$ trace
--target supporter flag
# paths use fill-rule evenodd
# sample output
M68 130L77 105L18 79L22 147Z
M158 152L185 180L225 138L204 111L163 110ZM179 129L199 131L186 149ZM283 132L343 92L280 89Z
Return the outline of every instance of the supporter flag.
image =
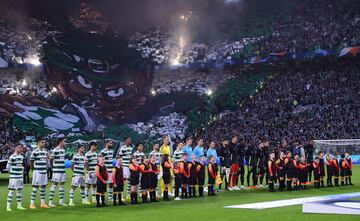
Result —
M330 55L330 51L322 49L317 49L317 50L310 52L307 54L307 57L311 58L318 57L328 56Z
M339 55L339 57L345 56L346 55L350 55L355 56L359 53L360 47L360 46L356 46L358 47L349 47L342 49Z
M219 187L219 186L222 182L222 180L219 174L216 176L216 186Z
M271 61L276 61L281 60L285 58L287 54L287 52L279 52L275 53L270 53L268 59L273 60Z

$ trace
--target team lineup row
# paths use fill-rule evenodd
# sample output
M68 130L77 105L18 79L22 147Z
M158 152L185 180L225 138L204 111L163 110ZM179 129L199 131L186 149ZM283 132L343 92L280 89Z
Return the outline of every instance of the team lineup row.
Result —
M79 145L77 151L72 160L71 167L73 173L70 192L70 206L74 206L74 192L79 186L83 204L90 204L89 197L91 189L92 201L99 207L106 205L105 195L107 191L109 201L113 201L113 205L124 205L122 193L127 180L127 193L130 197L132 204L138 204L138 194L140 190L143 203L147 203L150 194L150 202L157 202L157 185L160 178L163 200L169 200L169 190L174 188L175 200L179 200L183 198L196 197L196 186L200 197L204 196L204 188L207 169L207 190L209 196L215 196L214 187L217 184L221 190L222 180L225 180L225 190L237 190L239 177L243 188L245 169L245 163L247 167L247 178L249 188L256 188L263 184L264 177L270 191L274 191L274 184L279 182L279 190L306 188L313 172L315 188L324 187L325 165L327 170L327 185L332 187L332 177L337 187L340 174L342 185L351 184L352 165L349 153L343 154L339 162L336 157L327 154L324 161L324 154L320 151L312 162L307 162L301 152L281 150L277 153L267 150L265 142L253 150L251 156L246 163L239 161L239 154L236 137L231 138L231 143L224 141L218 154L215 148L215 143L211 142L205 156L202 139L198 139L195 149L191 148L193 140L190 138L186 140L186 145L179 143L171 158L170 153L169 138L165 136L161 147L155 145L148 158L143 152L142 144L136 144L136 152L132 154L131 138L125 139L124 144L116 155L115 166L111 140L105 140L105 146L100 152L96 154L96 142L89 143L89 151L85 154L84 145ZM32 152L30 166L33 171L31 201L30 208L35 210L35 198L40 188L41 208L55 207L53 200L57 187L59 191L59 205L64 207L65 181L65 138L59 138L56 146L49 154L45 147L45 139L39 139L36 149ZM11 204L14 193L17 193L18 210L24 210L22 203L23 175L23 158L21 154L22 146L17 144L14 152L9 159L7 168L10 174L9 179L9 191L7 203L7 211L11 211ZM49 195L49 204L45 204L46 188L48 184L47 167L49 161L53 172L52 183ZM254 185L250 186L250 176ZM175 186L170 186L171 182Z

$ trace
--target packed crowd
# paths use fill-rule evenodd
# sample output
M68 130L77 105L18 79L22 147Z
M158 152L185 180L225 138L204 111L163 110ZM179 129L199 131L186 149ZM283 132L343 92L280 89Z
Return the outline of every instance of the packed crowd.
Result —
M171 201L170 196L173 189L175 200L204 197L205 187L209 197L216 196L215 190L221 191L223 186L228 191L244 189L255 189L268 186L270 192L274 192L276 183L279 191L306 189L308 184L313 184L315 188L325 188L325 174L327 187L352 185L352 162L349 153L341 153L338 160L338 153L333 154L320 152L315 153L314 141L307 142L304 146L299 140L293 141L290 147L285 140L279 145L270 143L267 139L261 141L253 145L247 140L243 139L238 140L236 135L228 138L224 138L220 144L210 141L207 149L203 138L197 138L195 146L193 138L187 138L185 143L179 142L174 151L171 150L169 136L164 134L162 144L154 144L153 149L147 156L144 152L144 147L142 143L137 143L133 149L130 137L125 138L123 146L115 153L113 149L113 143L111 139L105 140L104 147L100 152L96 152L97 142L89 142L87 153L81 143L77 148L77 152L73 157L71 162L72 178L69 196L69 206L75 206L74 196L76 189L80 187L81 199L82 204L91 204L89 199L91 194L92 201L98 207L106 206L107 201L112 202L114 206L125 205L124 192L127 186L126 194L130 197L131 204L138 204L138 193L141 193L142 203L158 202L157 191L161 188L164 201ZM59 137L55 147L49 152L45 149L46 140L42 138L38 139L36 148L30 152L20 144L15 145L14 153L10 156L7 167L10 174L9 181L9 191L7 201L7 211L12 211L11 204L14 193L17 193L17 210L26 210L22 205L22 194L24 174L32 170L32 188L30 209L36 209L35 202L37 193L40 188L41 208L55 207L54 198L57 188L59 192L59 206L67 206L64 201L66 177L65 172L65 137ZM51 172L51 186L49 194L49 204L45 203L49 168ZM29 169L25 169L24 160L27 160ZM245 177L247 181L247 188L245 186ZM107 192L108 200L104 199ZM159 180L162 185L158 187ZM221 186L224 179L225 185Z
M19 96L36 96L41 98L46 99L50 98L53 93L57 91L55 89L50 90L47 86L45 82L41 81L33 82L28 82L25 80L19 81L15 81L3 79L0 78L0 95L2 94L6 94Z
M164 116L160 116L155 119L145 123L143 122L139 122L135 124L129 124L128 126L134 130L136 132L140 134L145 134L149 136L150 137L155 137L159 135L160 134L169 134L170 137L174 139L184 139L187 127L186 120L187 120L186 116L180 114L173 112L175 113L171 113L168 115Z
M195 72L195 73L190 70L186 71L178 71L162 73L155 74L153 81L152 87L154 90L155 94L170 94L176 92L186 93L187 92L195 93L200 96L204 96L208 93L211 88L212 92L222 84L234 77L234 75L225 73L221 73L214 71L210 73L199 72Z
M154 31L150 31L146 33L137 33L129 38L129 48L135 48L144 58L148 58L157 64L165 64L169 63L174 65L185 64L192 64L198 62L213 62L220 60L231 59L232 56L242 51L246 45L255 43L264 37L252 38L244 38L238 41L233 41L217 42L211 45L208 45L204 43L187 42L185 37L176 35L175 33L167 32L159 28Z
M54 30L54 29L48 22L35 19L36 18L23 18L23 15L16 12L10 11L0 10L0 43L4 44L2 52L0 50L0 56L4 58L12 65L20 65L24 63L28 63L41 62L37 59L40 55L42 47L47 43L46 38L53 36L60 32ZM26 23L19 22L26 19Z
M306 140L315 138L318 139L343 139L358 138L360 135L358 129L360 112L359 111L359 96L358 89L360 69L357 64L338 63L332 67L325 65L317 64L308 68L301 66L300 70L288 68L264 84L260 91L243 102L239 109L233 112L227 114L204 130L203 138L220 141L223 136L230 136L234 133L240 133L246 138L254 140L260 140L264 138L270 139L275 142L279 142L284 138L291 140L297 139Z
M298 7L294 11L291 17L287 18L282 18L273 24L272 31L272 35L259 41L258 44L260 53L266 53L301 50L305 51L311 49L317 48L326 49L337 49L340 47L350 47L360 45L360 39L358 34L360 30L360 16L358 12L360 7L354 0L349 0L333 1L329 0L321 1L306 0L300 2Z
M167 33L159 29L145 33L138 33L130 37L129 47L134 48L141 53L144 58L149 58L157 64L162 64L166 63L175 64L191 64L197 62L209 62L221 60L230 60L234 55L241 54L266 54L276 52L286 52L307 51L317 49L336 49L356 46L360 45L360 39L358 36L360 24L359 5L354 0L330 1L331 0L319 1L307 0L300 2L298 6L292 11L291 16L284 14L271 24L271 34L268 36L263 36L239 39L238 41L231 41L215 42L210 45L202 43L190 42L186 42L185 37L180 35L180 37L173 33L169 32ZM247 50L251 48L252 51Z

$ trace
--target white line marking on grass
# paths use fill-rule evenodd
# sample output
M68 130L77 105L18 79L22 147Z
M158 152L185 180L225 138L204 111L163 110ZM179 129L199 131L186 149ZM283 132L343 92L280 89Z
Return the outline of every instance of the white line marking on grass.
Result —
M289 206L298 205L305 203L312 202L318 202L332 200L341 200L353 198L358 197L360 197L360 192L353 192L355 193L342 194L338 194L323 196L299 198L284 200L279 200L263 202L258 203L244 204L228 206L223 207L226 208L234 208L253 209L262 209L273 208Z

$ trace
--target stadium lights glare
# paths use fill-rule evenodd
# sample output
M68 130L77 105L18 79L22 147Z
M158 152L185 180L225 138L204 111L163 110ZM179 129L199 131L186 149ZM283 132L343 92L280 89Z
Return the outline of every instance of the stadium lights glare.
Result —
M55 87L53 87L51 91L52 93L56 93L57 92L57 88Z
M28 57L24 59L25 63L31 64L35 66L40 66L41 64L40 59L39 61L39 57L35 56L30 56L32 57Z
M25 87L27 86L27 83L25 79L24 78L21 84L24 88Z
M207 95L210 96L214 93L213 92L211 89L208 89L206 92Z
M152 96L155 96L156 95L156 91L153 89L152 88L150 92Z

